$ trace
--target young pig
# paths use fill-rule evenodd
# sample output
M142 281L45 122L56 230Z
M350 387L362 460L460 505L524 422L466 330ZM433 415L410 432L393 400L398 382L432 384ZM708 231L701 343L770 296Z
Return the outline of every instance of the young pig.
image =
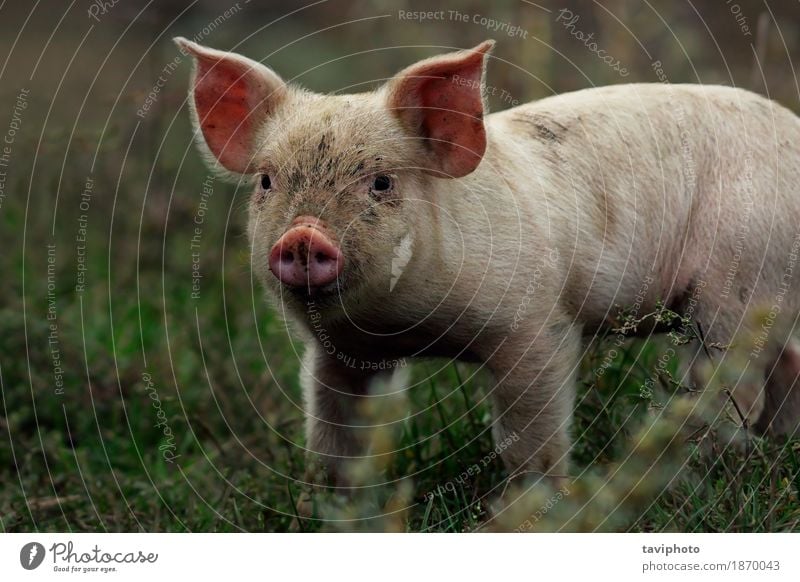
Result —
M508 471L557 476L566 475L576 370L583 351L582 340L608 325L622 306L641 316L656 309L658 300L698 321L708 342L730 343L749 305L774 305L780 316L792 322L800 303L792 277L800 242L800 120L785 108L750 92L721 86L634 84L587 89L486 115L484 71L493 43L424 60L403 70L373 92L348 95L320 95L287 83L261 63L177 38L178 45L195 59L190 100L199 145L215 168L253 181L248 221L254 271L306 342L302 381L308 412L307 447L321 457L335 481L344 482L343 461L364 454L355 411L377 375L390 374L398 358L436 356L483 363L497 379L491 391L495 435Z

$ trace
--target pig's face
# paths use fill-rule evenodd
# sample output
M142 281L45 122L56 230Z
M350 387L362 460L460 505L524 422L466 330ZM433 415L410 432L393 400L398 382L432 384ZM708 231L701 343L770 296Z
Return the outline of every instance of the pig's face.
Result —
M462 177L476 168L485 150L482 85L484 62L492 43L484 43L475 49L428 59L405 69L377 91L365 94L324 96L287 85L274 73L260 64L233 53L217 52L177 38L180 47L194 56L197 64L193 83L193 118L203 140L199 143L216 168L252 178L253 190L249 206L249 228L253 269L268 288L293 310L306 309L312 300L316 309L332 309L389 292L393 261L399 252L413 253L419 213L432 210L426 187L430 180Z
M250 204L249 230L254 270L269 289L290 304L312 300L317 307L346 301L357 296L360 289L382 287L388 290L393 256L404 237L413 237L413 214L420 209L413 201L420 199L420 188L426 178L415 163L415 144L404 137L399 125L373 95L361 95L329 97L310 94L296 94L292 105L282 109L265 126L259 141L264 144L257 156L258 171Z

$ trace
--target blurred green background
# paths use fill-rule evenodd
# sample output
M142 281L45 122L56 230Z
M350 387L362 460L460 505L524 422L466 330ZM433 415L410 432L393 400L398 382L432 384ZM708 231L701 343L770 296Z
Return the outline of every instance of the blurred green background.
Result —
M251 276L244 227L247 190L210 178L193 145L185 104L190 66L169 40L177 34L264 61L285 77L319 92L367 90L414 60L495 37L498 42L488 72L492 109L585 87L626 82L658 82L652 63L659 60L670 82L735 84L765 94L798 111L800 91L795 68L800 52L800 6L795 2L623 2L498 0L434 2L328 0L312 3L269 1L119 2L115 5L90 2L7 2L0 4L0 136L13 129L0 202L0 531L64 530L71 531L282 531L289 530L303 472L303 417L297 381L299 346L292 342L280 318L268 308ZM374 490L363 507L334 505L327 515L344 521L314 520L301 524L303 529L473 530L486 521L504 482L498 462L443 496L425 497L492 450L485 393L488 380L468 367L431 362L415 366L415 374L427 381L408 395L412 416L401 425L397 451L385 468L388 484ZM798 529L798 446L794 443L772 449L780 464L732 453L713 461L694 453L683 477L621 521L597 529L737 531ZM575 472L602 471L620 458L631 432L654 405L639 393L661 353L658 344L626 344L601 382L583 381L576 417ZM576 38L575 29L585 33L629 72L623 77ZM445 11L444 19L421 22L399 17L399 11ZM514 35L482 25L482 17L518 27ZM197 216L204 218L198 247L191 246ZM204 184L212 184L207 210L200 206ZM198 297L192 298L193 272L201 274ZM602 359L607 348L601 340L592 357ZM387 507L401 507L400 517L386 518ZM568 30L566 10L578 18Z

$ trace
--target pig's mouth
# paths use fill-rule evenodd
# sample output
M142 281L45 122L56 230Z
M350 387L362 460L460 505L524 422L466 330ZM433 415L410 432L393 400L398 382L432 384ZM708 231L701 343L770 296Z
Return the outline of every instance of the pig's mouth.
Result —
M342 279L338 279L331 283L320 287L294 286L282 285L283 290L291 297L295 300L305 305L332 305L342 301L341 297L345 289Z
M323 287L287 287L287 289L293 296L302 300L313 300L332 296L338 294L339 289L337 284L334 283Z

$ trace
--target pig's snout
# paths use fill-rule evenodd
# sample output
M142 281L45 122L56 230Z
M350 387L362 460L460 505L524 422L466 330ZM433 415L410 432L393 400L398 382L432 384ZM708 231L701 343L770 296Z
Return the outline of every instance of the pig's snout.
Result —
M317 288L335 282L344 265L344 258L339 248L324 231L318 219L311 217L301 216L294 220L291 227L281 237L273 247L269 256L269 266L272 273L284 284L293 287Z

